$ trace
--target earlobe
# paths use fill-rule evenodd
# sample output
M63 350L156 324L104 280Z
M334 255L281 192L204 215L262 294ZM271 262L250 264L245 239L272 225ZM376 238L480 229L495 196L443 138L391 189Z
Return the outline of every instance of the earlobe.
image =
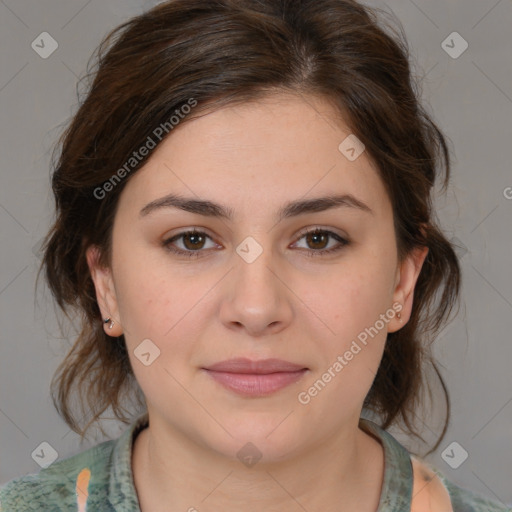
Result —
M88 267L95 287L96 295L96 299L101 312L101 318L106 334L113 337L119 336L123 333L118 312L118 304L111 269L100 264L100 249L96 246L90 246L86 251L86 256Z
M113 328L115 323L113 319L112 321L112 318L108 317L104 319L104 323L107 324L108 324L108 328L111 329Z

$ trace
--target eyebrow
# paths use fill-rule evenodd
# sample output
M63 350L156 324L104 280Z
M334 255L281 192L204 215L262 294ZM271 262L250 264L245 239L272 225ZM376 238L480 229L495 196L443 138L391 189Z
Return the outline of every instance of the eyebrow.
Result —
M144 217L157 210L164 208L176 208L187 212L204 216L224 219L232 221L234 214L233 209L211 201L186 197L175 194L171 194L155 200L144 206L140 212L139 216ZM345 194L341 195L331 195L303 200L298 200L287 203L277 212L277 221L309 213L325 211L331 209L343 207L353 208L374 215L374 212L363 202L350 194Z

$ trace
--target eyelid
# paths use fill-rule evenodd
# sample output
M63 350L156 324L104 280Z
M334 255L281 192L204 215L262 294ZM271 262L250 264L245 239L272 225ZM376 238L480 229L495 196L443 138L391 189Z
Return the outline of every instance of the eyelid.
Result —
M314 225L312 226L308 226L302 229L295 235L296 241L306 234L317 231L325 232L334 234L349 241L349 236L343 233L338 233L335 228L318 225Z
M333 228L329 228L317 225L302 228L295 236L292 245L295 244L308 234L318 232L325 233L331 239L335 239L338 243L336 246L329 249L316 249L299 248L311 256L326 256L331 253L335 253L352 243L348 236L337 233ZM213 249L186 250L172 247L173 242L188 234L193 234L204 235L214 243L218 245L213 236L209 234L209 229L192 226L194 227L184 229L170 236L165 238L162 244L169 252L188 257L202 257L202 253L209 253Z
M351 239L346 235L337 233L334 229L320 226L308 226L300 231L292 245L296 244L303 238L309 234L313 234L318 232L326 234L328 238L337 242L335 246L328 249L317 249L319 250L304 248L300 248L309 256L318 256L325 257L339 253L342 250L347 246L351 245Z
M207 229L195 227L185 228L182 230L168 236L165 236L162 244L165 245L180 239L186 235L190 234L194 234L203 235L214 243L220 245L215 239L215 237L211 235ZM186 251L189 252L204 252L204 249L196 251Z
M327 227L319 225L314 225L312 226L307 226L301 229L294 237L294 243L307 234L317 231L321 231L335 234L341 238L345 239L350 242L348 235L334 231L335 228ZM208 236L212 240L216 243L215 238L209 231L207 228L192 226L189 228L183 228L183 230L173 234L164 237L164 242L168 242L181 236L192 233L203 234Z

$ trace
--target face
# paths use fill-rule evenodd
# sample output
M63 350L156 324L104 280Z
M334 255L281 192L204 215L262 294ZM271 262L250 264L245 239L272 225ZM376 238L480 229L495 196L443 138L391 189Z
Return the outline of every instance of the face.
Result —
M362 405L377 372L388 332L396 331L407 322L412 304L412 294L426 251L414 253L402 263L398 263L392 208L381 179L365 152L352 162L338 148L350 133L329 104L317 98L278 94L260 101L224 108L182 124L156 149L144 167L131 177L120 197L113 229L112 268L99 268L94 247L87 252L102 314L116 320L110 335L124 334L135 376L147 400L150 422L203 447L232 458L247 441L252 441L269 461L310 449L358 426ZM268 375L254 375L255 369L212 371L212 365L237 357L257 361L274 358L297 365L297 371L281 367L261 370ZM179 207L161 199L169 195L217 204L218 208ZM341 196L336 205L309 201L328 196ZM236 375L245 370L253 375ZM302 206L288 207L298 201Z

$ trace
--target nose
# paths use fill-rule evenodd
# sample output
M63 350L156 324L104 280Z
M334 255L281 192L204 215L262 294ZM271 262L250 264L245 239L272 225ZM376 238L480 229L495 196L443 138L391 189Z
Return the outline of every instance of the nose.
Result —
M293 294L287 286L287 276L282 266L280 268L272 258L272 250L264 250L253 262L248 262L236 253L234 257L235 265L222 291L223 297L220 312L221 320L226 327L232 330L242 331L251 336L262 336L270 334L277 334L289 325L293 317L293 305L291 301Z

